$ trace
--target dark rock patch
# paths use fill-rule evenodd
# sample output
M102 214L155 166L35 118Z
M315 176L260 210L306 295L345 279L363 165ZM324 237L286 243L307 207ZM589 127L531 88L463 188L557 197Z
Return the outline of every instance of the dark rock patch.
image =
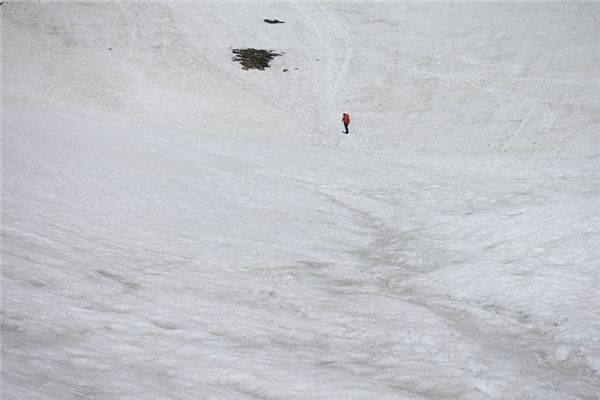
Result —
M276 19L273 20L269 19L264 19L264 22L270 24L281 24L285 23L285 21L281 21Z
M271 50L256 49L250 48L244 49L233 49L232 52L236 55L232 59L241 63L243 69L256 69L263 70L269 67L269 63L274 57L282 55L281 53L276 53Z

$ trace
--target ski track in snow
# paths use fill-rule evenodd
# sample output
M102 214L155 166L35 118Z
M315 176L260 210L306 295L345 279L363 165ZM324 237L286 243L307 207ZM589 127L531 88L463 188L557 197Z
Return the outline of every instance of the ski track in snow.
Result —
M5 2L2 7L4 41L2 140L2 397L9 399L441 399L600 399L600 213L600 162L597 131L598 77L593 74L599 58L588 30L600 16L600 8L593 4L551 4L542 10L523 4L492 5L384 3L317 4L59 3L37 4ZM230 60L232 47L269 47L284 52L267 71L244 71ZM345 110L353 116L350 136L340 135L339 116ZM261 20L275 17L287 23L270 27Z

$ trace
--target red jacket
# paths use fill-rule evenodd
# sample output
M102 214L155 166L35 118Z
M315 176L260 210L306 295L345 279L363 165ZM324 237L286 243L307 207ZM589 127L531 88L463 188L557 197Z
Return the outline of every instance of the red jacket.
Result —
M348 125L350 123L350 119L349 114L345 113L344 113L342 119L344 124Z

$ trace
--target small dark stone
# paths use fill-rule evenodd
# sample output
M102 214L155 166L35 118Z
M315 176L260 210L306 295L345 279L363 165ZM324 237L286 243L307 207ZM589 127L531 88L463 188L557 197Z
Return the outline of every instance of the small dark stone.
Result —
M108 48L108 50L112 50L112 48Z
M274 20L268 19L264 19L264 22L270 24L281 24L286 22L282 21L275 19Z
M288 72L288 71L287 67L286 69L283 69L283 72Z

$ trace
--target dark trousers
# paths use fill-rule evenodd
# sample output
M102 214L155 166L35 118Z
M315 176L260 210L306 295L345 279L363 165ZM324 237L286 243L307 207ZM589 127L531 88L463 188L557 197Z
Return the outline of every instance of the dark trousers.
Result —
M345 131L346 134L350 133L349 132L348 128L348 124L344 123Z

